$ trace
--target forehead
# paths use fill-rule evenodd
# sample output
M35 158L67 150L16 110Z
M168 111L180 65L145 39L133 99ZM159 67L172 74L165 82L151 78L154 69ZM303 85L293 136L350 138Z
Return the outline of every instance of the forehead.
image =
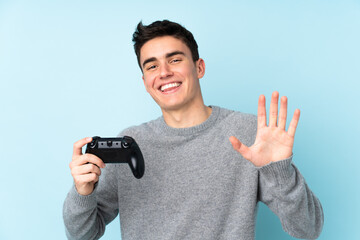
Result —
M181 51L190 56L190 50L185 43L179 39L176 38L171 36L164 36L162 37L158 37L150 40L145 43L140 50L140 62L142 63L145 59L152 58L160 58L164 57L167 53L170 53L176 51Z

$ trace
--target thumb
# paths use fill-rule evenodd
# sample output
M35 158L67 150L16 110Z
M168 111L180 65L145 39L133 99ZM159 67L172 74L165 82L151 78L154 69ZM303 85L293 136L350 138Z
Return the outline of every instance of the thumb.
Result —
M241 141L236 138L237 137L231 136L229 139L234 149L235 150L241 154L245 159L250 160L251 158L251 153L249 147L248 147L240 142Z

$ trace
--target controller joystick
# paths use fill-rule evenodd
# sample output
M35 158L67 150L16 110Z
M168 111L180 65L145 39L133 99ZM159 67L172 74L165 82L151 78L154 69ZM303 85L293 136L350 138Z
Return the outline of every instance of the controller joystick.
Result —
M144 175L145 167L143 156L138 145L135 140L131 137L127 136L112 138L103 138L96 136L92 138L92 142L88 143L86 149L86 153L94 154L100 158L105 163L128 163L132 171L134 176L139 180Z

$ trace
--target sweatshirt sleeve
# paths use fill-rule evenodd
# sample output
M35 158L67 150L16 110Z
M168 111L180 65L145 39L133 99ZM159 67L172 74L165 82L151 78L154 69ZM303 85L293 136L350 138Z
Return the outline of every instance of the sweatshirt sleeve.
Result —
M307 185L302 175L292 162L292 155L290 158L280 161L271 163L265 166L259 168L259 200L263 202L279 217L284 230L292 236L297 238L310 239L316 239L320 234L323 226L324 218L322 207L320 202Z
M114 181L115 177L111 180L111 176L115 170L115 165L107 165L102 171L99 181L94 190L90 195L84 196L79 194L74 185L70 190L65 200L63 207L63 216L67 238L70 239L99 239L104 233L106 224L110 223L118 214L118 206L117 185Z

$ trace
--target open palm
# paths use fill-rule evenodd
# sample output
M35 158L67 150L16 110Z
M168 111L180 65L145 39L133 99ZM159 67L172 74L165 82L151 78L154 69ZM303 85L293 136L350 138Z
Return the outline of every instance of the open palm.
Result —
M269 123L267 126L265 100L264 94L259 97L258 108L258 114L257 133L255 141L253 145L249 147L241 143L236 137L232 136L229 139L232 144L234 149L240 153L244 158L252 162L256 166L260 167L272 162L283 160L291 156L293 147L296 128L300 117L300 110L296 109L287 131L286 131L287 105L287 98L283 96L280 102L280 111L278 115L278 108L279 92L273 92L271 100L269 118Z

